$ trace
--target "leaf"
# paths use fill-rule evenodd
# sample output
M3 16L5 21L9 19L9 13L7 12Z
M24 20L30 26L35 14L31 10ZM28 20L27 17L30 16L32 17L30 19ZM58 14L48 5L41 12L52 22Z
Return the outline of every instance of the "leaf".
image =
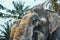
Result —
M30 6L26 6L24 9L24 12L28 10Z
M3 7L0 3L0 9L4 9L4 5Z
M4 25L0 25L5 31L6 29L6 27Z

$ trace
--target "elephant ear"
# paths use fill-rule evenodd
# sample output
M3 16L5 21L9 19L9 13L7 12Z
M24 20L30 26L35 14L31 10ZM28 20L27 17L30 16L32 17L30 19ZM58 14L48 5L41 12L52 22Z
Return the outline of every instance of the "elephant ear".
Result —
M57 30L58 26L58 17L54 17L57 15L49 13L48 16L49 14L48 18L49 16L49 24L50 22L49 26L50 34L51 34L55 31Z

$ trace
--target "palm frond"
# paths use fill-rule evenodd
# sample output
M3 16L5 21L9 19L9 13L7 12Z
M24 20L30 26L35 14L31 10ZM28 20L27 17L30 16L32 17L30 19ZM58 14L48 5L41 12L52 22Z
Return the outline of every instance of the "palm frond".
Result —
M0 29L0 30L3 35L0 35L0 38L5 40L9 40L11 28L9 24L10 21L11 23L11 20L7 21L5 24L7 25L5 26L6 25L1 25L3 29L4 30Z
M18 9L16 4L13 0L12 4L13 3L14 8Z
M40 5L45 6L43 5L48 6L49 4L50 2L51 4L51 0L46 1L48 0L45 1L45 2Z
M26 6L23 10L24 10L24 12L28 10L30 6Z
M0 9L5 9L5 7L0 4Z
M0 29L1 33L5 35L7 35L6 31L4 31Z
M0 25L5 31L6 29L5 25Z

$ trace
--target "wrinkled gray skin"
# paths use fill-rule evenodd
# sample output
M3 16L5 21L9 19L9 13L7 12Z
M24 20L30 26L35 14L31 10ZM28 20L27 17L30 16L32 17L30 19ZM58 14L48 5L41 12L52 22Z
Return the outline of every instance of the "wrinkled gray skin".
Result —
M58 15L52 14L50 15L53 18L49 20L49 23L47 23L45 22L45 23L42 21L43 23L40 24L40 25L38 25L39 26L34 28L33 40L60 40L60 24L59 23L60 22L59 19L60 19ZM50 34L50 32L52 30L52 28L56 28L56 30L54 30L54 32L52 32L52 34ZM46 23L47 25L44 25ZM59 27L58 24L59 24ZM47 21L48 22L48 20ZM56 27L57 27L57 28Z
M40 24L33 29L33 37L32 35L33 40L46 40L49 34L49 21L47 16L47 12L39 5L38 5L34 7L33 6L32 11L38 14L39 18L40 19L35 20L34 19L33 24L34 22L35 21L35 22L39 20L40 21ZM41 20L40 20L42 17L47 21Z
M57 20L58 22L56 26L58 28L46 39L49 40L60 40L60 19L59 15L57 15L53 13L53 14L50 15L54 17L52 18L55 19L52 23L53 25Z
M59 15L56 15L54 13L50 15L52 17L52 19L51 18L49 18L50 19L49 21L49 24L46 25L46 26L44 26L44 21L43 24L42 23L38 27L34 28L34 30L35 31L33 35L34 38L33 38L34 40L60 40L60 25L59 22L60 22L59 18L60 19L59 17ZM52 31L52 28L56 28L56 30L53 31L52 34L50 33ZM46 33L46 32L48 32ZM47 21L48 22L48 21ZM46 22L45 23L46 23ZM59 25L58 24L59 24ZM49 27L50 26L50 27ZM46 30L46 31L45 30ZM47 31L48 30L48 31ZM50 34L50 35L49 35Z
M60 35L59 33L60 31L59 32L60 28L59 26L57 26L59 22L59 16L54 13L50 15L50 19L48 16L46 11L38 5L32 8L32 11L33 9L35 13L37 13L40 18L39 17L40 22L40 24L34 28L33 33L33 40L60 40ZM40 20L42 17L46 19L46 21L45 22L41 20ZM49 36L52 32L52 34L49 38ZM55 30L55 28L56 28L56 29ZM51 32L51 33L50 34L50 32Z
M46 39L49 40L60 40L60 22L57 29L58 30L56 30Z

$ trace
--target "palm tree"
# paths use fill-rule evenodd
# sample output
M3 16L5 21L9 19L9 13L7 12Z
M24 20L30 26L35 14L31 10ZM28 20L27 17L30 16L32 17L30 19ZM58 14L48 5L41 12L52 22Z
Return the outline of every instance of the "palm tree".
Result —
M0 17L4 18L8 18L12 16L11 15L0 12ZM7 10L7 8L0 4L0 8L4 13L4 10ZM6 15L8 16L5 16Z
M25 11L29 9L29 6L24 7L25 5L24 6L25 2L23 2L23 3L19 1L20 2L15 2L13 1L12 3L15 9L11 10L1 5L0 4L1 8L0 9L5 10L10 13L14 15L13 17L17 18L15 17L22 18L22 16L23 16ZM10 14L10 16L11 16L11 15ZM18 16L15 16L16 15Z
M10 35L10 31L11 25L9 25L9 22L12 20L7 21L5 24L7 25L5 26L6 25L0 25L1 26L2 26L3 30L1 28L0 30L1 34L2 34L4 35L0 35L0 40L9 40Z
M13 2L15 1L12 2L15 9L11 10L7 10L7 12L9 12L15 15L17 15L18 13L19 17L17 18L21 18L24 14L25 11L28 10L29 6L27 6L24 8L25 1L24 3L23 3L19 1L20 2Z

